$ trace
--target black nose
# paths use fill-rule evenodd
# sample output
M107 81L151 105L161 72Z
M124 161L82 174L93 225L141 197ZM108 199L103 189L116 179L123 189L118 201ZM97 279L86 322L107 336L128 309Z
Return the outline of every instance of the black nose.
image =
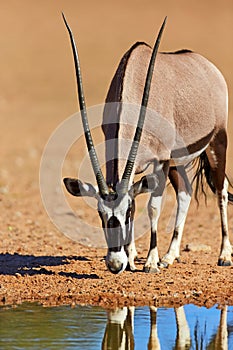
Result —
M108 263L107 268L108 266L109 271L114 274L117 274L121 272L123 268L123 263L118 267L117 268L112 266L110 266L112 265Z

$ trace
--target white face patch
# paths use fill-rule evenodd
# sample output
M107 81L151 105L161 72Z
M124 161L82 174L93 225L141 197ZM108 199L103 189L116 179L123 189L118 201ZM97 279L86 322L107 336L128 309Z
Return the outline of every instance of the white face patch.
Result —
M131 231L133 228L132 216L131 212L133 200L131 196L127 193L121 196L119 195L116 199L110 198L105 200L101 198L98 203L98 208L99 214L102 220L102 225L104 230L107 243L108 247L108 251L106 259L106 264L109 270L113 273L119 273L125 270L128 262L128 258L125 250L125 246L131 243L132 236Z
M89 191L89 187L88 184L84 183L83 184L83 188L87 193Z
M126 217L127 211L129 208L132 202L132 198L130 197L128 193L126 193L122 198L114 200L110 202L105 201L101 198L98 204L98 210L102 215L104 220L105 226L106 229L107 227L107 222L114 216L119 222L122 229L123 237L124 241L127 237L126 236Z

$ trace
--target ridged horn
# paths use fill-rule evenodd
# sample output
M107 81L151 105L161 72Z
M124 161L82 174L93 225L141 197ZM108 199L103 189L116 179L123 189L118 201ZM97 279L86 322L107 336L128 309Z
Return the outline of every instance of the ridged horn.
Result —
M166 16L161 27L153 49L148 69L144 89L138 121L136 130L127 161L124 172L122 176L120 188L120 193L127 193L130 179L133 169L138 149L140 141L144 123L146 114L146 110L148 103L149 96L152 78L154 69L155 61L158 51L159 46L164 28L166 23L167 18Z
M87 113L83 89L81 73L79 58L78 53L73 35L70 27L69 26L63 13L62 15L64 22L69 34L73 55L75 67L77 86L78 95L78 99L81 115L82 121L86 142L87 147L90 157L91 162L96 178L100 194L103 195L107 195L109 192L108 187L104 178L95 149L87 117Z

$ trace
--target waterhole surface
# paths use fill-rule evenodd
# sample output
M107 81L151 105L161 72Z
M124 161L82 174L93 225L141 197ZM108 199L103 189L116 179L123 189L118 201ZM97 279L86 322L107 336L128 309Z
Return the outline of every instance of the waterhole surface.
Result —
M106 310L100 307L78 306L71 308L67 306L46 308L36 304L23 304L14 308L0 308L0 349L57 349L106 349L110 350L117 349L162 349L166 350L173 349L233 349L233 306L220 308L216 306L209 309L192 305L176 308L135 307L112 310Z

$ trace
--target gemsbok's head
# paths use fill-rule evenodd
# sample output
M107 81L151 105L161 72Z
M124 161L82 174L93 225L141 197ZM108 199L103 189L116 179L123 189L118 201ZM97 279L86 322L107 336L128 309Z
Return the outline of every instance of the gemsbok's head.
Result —
M83 126L86 143L94 173L97 181L98 189L91 184L83 182L78 179L68 178L64 178L64 183L69 193L76 197L84 196L95 197L98 203L97 207L108 247L108 252L106 258L106 265L111 272L116 274L124 271L127 266L128 260L128 255L127 250L132 238L135 207L135 197L141 193L154 191L158 185L157 175L153 174L147 176L143 176L138 182L132 184L131 177L133 171L138 148L140 143L149 95L153 71L156 57L163 30L166 22L166 17L163 23L154 46L147 73L138 121L132 144L121 180L113 188L109 188L103 175L95 149L92 138L88 122L82 83L78 54L72 32L63 14L63 18L70 37L74 60L77 82L78 97Z

